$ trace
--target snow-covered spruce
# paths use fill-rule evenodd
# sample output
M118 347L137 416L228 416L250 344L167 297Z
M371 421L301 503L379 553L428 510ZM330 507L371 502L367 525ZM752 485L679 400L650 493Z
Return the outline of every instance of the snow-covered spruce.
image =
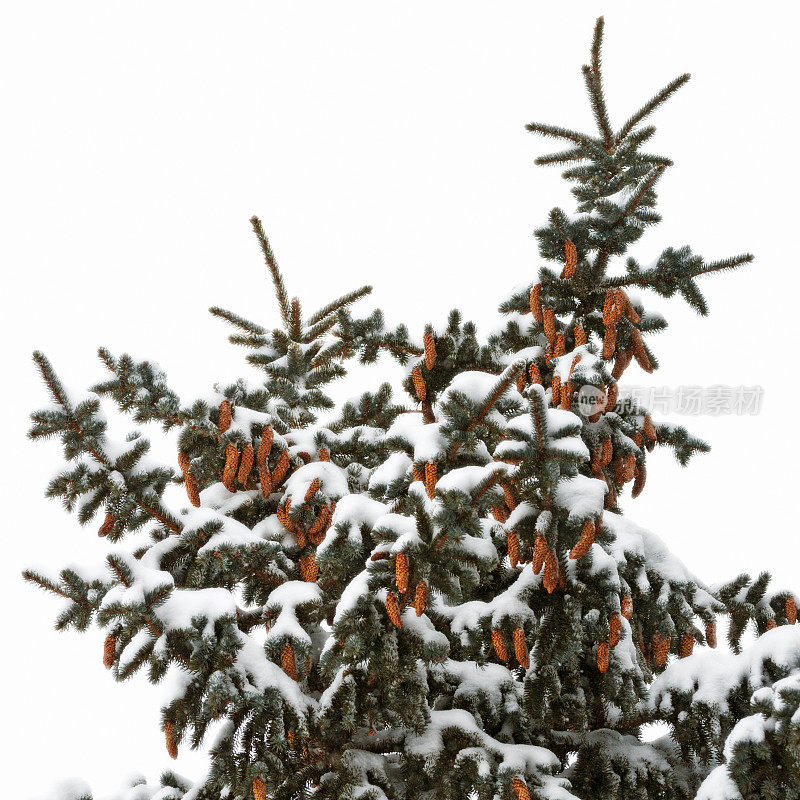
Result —
M260 221L252 223L275 287L282 327L269 329L220 308L211 311L237 329L231 337L265 379L219 387L188 404L178 398L155 363L99 351L110 376L83 399L67 392L44 355L34 354L53 404L33 416L32 438L59 436L68 465L47 489L107 540L104 563L66 567L57 577L30 570L25 577L61 598L58 628L104 627L103 662L120 681L143 669L155 683L171 672L161 731L169 756L203 745L211 749L208 773L193 783L166 772L158 785L134 777L113 800L217 800L221 798L352 800L527 800L747 800L771 796L799 798L800 642L795 595L770 589L766 574L712 588L690 573L660 538L620 514L619 496L645 490L647 455L656 446L670 446L682 463L706 446L683 429L654 421L636 405L615 403L624 371L634 359L647 372L658 367L648 336L667 327L630 290L681 295L702 314L707 310L695 278L750 261L749 255L709 263L686 248L669 248L648 268L623 255L657 219L655 185L670 161L642 149L655 130L644 122L687 78L677 78L615 131L607 118L600 71L601 19L584 76L599 130L593 135L532 123L529 130L565 141L567 149L538 161L565 165L578 205L572 217L557 208L537 234L543 265L537 280L512 293L502 305L503 321L485 341L458 312L412 336L403 325L390 330L379 311L358 319L350 309L370 288L350 292L308 316L289 294ZM369 364L385 351L403 365L410 406L395 403L385 383L336 409L323 387L345 375L349 357ZM121 446L108 439L100 399L108 398L137 421L179 430L175 470L149 461L147 440L136 432ZM728 614L731 654L712 655L694 644L716 646L716 619ZM91 800L89 787L73 781L47 797ZM645 725L666 722L672 736L645 742ZM743 652L739 644L747 629L759 635Z

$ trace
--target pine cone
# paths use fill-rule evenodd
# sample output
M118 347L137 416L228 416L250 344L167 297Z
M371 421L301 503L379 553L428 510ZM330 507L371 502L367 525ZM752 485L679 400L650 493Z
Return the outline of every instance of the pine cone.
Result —
M520 556L520 544L516 533L512 530L507 532L507 541L508 555L511 568L515 570L518 565Z
M563 387L560 394L560 408L564 410L571 410L571 406L572 396L574 389L572 382L568 381Z
M587 337L584 329L581 325L577 324L574 327L574 335L575 345L579 346L583 345L587 343Z
M621 613L624 618L631 621L633 614L633 604L632 599L630 595L626 595L622 598L621 605Z
M541 325L543 322L543 311L540 300L541 292L541 284L535 284L532 288L530 294L530 309L534 319Z
M564 246L565 250L565 265L563 273L563 277L566 279L571 279L575 273L577 265L577 251L573 242L567 239Z
M614 613L609 620L609 647L612 649L616 647L619 643L621 638L621 619L620 614Z
M529 664L528 653L526 644L524 630L518 626L513 632L513 640L516 659L524 669L529 669Z
M222 481L225 487L231 492L236 492L235 480L238 468L239 460L239 452L236 446L232 444L227 444L225 449L226 459L222 477Z
M166 747L169 757L176 760L178 756L178 748L177 743L174 737L174 731L172 723L166 722L164 726L164 730L166 743Z
M98 536L105 537L109 535L113 530L115 524L115 520L113 516L110 512L106 512L105 516L104 521L98 531Z
M777 627L777 624L773 617L767 621L765 628L765 632L767 632Z
M239 466L237 477L238 482L243 486L247 485L251 469L252 469L254 461L254 449L251 443L248 442L243 449Z
M296 681L298 680L295 652L291 642L287 642L281 651L280 660L281 669L291 678Z
M551 401L554 407L560 404L561 390L561 381L559 375L555 371L552 378L551 391Z
M554 345L556 337L555 315L552 307L548 306L543 306L543 324L544 332L548 342L552 345Z
M230 426L232 421L232 410L231 403L227 400L225 400L220 404L219 411L218 430L220 434L226 433Z
M422 470L415 465L414 465L412 469L412 481L415 482L419 481L420 482L424 481L424 474Z
M797 605L794 596L789 595L785 602L785 611L788 624L793 625L797 623Z
M632 491L632 497L635 498L639 496L643 490L645 486L647 474L646 467L643 463L638 468Z
M279 486L291 464L291 458L287 449L282 449L274 468L271 478L272 487L275 488Z
M652 650L656 666L661 669L666 665L667 657L671 647L671 640L669 636L660 632L656 632L653 638Z
M495 520L501 523L505 523L508 518L508 513L505 506L494 506L490 509Z
M314 478L310 484L308 488L304 497L304 503L310 502L316 494L320 487L320 482L319 478Z
M556 357L560 357L565 355L566 349L566 345L565 334L561 332L557 334L555 344L554 343L553 355Z
M397 589L401 594L405 594L408 588L408 580L409 574L408 559L406 554L401 552L397 554L395 561L395 573Z
M610 437L605 437L602 442L601 459L601 465L604 466L608 465L613 459L613 445Z
M330 453L328 449L324 447L320 447L318 454L318 458L320 462L330 462Z
M516 385L517 391L521 393L524 391L526 383L526 375L524 371L517 376L516 381Z
M423 337L424 350L425 356L425 365L428 370L433 369L436 361L436 349L433 335L428 331L426 331Z
M646 373L653 373L653 368L646 351L641 334L638 328L632 328L631 336L632 340L633 355L639 365Z
M595 537L595 525L593 519L587 519L583 524L581 537L569 553L569 558L573 560L579 559L588 553L594 543Z
M553 550L548 548L544 562L543 584L548 594L552 594L558 584L559 578L559 568L556 555Z
M533 556L532 561L532 568L535 575L539 574L541 570L548 552L548 548L544 536L538 534L535 539Z
M598 670L602 673L606 673L609 666L609 646L608 642L602 642L598 645L597 654L597 664Z
M396 595L392 592L387 592L386 601L386 610L392 624L399 628L402 627L402 621L400 615L398 603Z
M626 348L618 353L611 373L614 380L618 381L633 359L633 355L632 351Z
M706 625L705 632L705 636L706 642L710 648L717 648L717 639L716 622L712 621Z
M685 632L681 639L679 651L679 656L681 659L689 656L692 654L695 640L692 632Z
M296 526L292 526L295 528L293 532L294 532L296 539L298 547L302 550L306 547L308 543L308 539L307 532L303 528ZM304 566L302 562L300 565L301 575L303 574Z
M541 373L538 366L535 364L530 364L528 368L528 372L531 384L537 384L541 385L542 383Z
M646 414L644 418L643 429L644 435L648 441L657 441L657 434L651 418L649 414Z
M415 393L420 403L426 399L426 386L419 367L413 367L411 375L412 381Z
M428 588L426 581L419 581L416 588L414 600L414 607L417 617L421 616L425 609L427 604Z
M103 664L106 669L112 668L116 657L116 638L113 634L109 634L105 637L103 652Z
M424 479L427 496L432 499L434 496L435 488L437 480L437 471L435 463L429 461L425 464Z
M268 424L263 428L259 446L256 457L257 463L261 465L265 464L270 453L274 435L273 429Z
M616 327L612 325L613 326L606 326L604 332L602 354L602 359L609 360L614 356L616 345L616 338L617 332Z
M521 778L515 777L511 784L518 800L531 800L531 795L525 782Z
M309 582L316 582L319 571L315 556L312 552L311 554L300 557L299 561L300 571L304 581Z
M618 399L618 384L614 382L609 385L606 397L605 411L608 412L614 411L617 405Z
M258 468L259 480L262 497L269 498L272 492L272 484L270 472L266 462L262 463L259 463Z
M502 662L507 662L508 656L504 639L502 633L497 629L493 629L491 635L492 646L498 659Z
M256 778L253 782L252 789L254 800L267 800L266 787L264 780L260 778Z

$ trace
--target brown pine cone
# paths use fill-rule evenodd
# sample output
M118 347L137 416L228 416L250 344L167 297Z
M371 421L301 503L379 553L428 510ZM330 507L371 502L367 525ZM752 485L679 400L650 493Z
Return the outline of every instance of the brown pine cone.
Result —
M225 433L230 427L232 420L232 409L231 404L227 399L221 402L219 408L218 431L221 434Z
M109 669L113 666L116 655L116 639L113 634L109 634L105 637L103 652L103 664L105 668Z
M565 335L562 331L556 335L553 353L555 357L559 357L564 356L566 351L566 346Z
M518 626L513 632L513 640L516 658L520 665L525 669L529 668L528 650L526 644L524 630Z
M666 665L667 658L671 647L671 640L669 636L657 631L653 638L652 650L656 666L661 669Z
M615 382L609 385L606 398L605 411L610 412L614 411L617 405L618 399L618 384Z
M270 472L266 462L262 463L259 463L258 468L259 480L262 497L269 498L272 492L272 485Z
M530 294L530 309L534 319L541 325L543 322L543 312L540 299L541 291L541 284L535 284L532 288Z
M651 418L649 414L646 414L644 418L643 429L643 433L647 440L653 442L657 441L657 434Z
M402 627L402 621L400 615L397 597L392 591L387 592L386 603L386 607L387 613L393 625L398 628Z
M695 640L692 632L685 632L681 638L679 653L679 657L682 659L691 655L693 651Z
M431 332L426 331L423 337L424 350L425 356L425 364L427 369L430 370L434 367L436 360L436 351L434 338Z
M563 272L563 277L566 279L571 279L575 273L577 265L577 251L573 242L567 239L564 246L565 250L565 266Z
M243 449L239 466L237 477L238 482L243 486L247 485L251 469L252 469L254 461L254 449L251 443L248 442Z
M622 598L621 605L621 614L626 620L631 620L633 615L633 604L632 599L630 595L626 595Z
M259 446L256 457L257 463L261 465L265 464L270 453L274 435L273 429L268 424L263 428Z
M226 459L222 477L222 481L227 490L231 492L236 492L236 486L235 482L239 461L239 452L236 446L232 444L227 444L225 449Z
M493 629L491 635L491 639L494 651L500 661L505 663L508 659L507 651L504 639L502 633L497 629Z
M617 328L613 326L606 326L604 332L602 354L602 359L609 360L615 355Z
M430 461L425 464L424 479L427 496L432 499L434 496L435 488L437 480L437 471L435 463Z
M643 463L637 467L638 468L632 491L632 497L635 498L639 496L643 490L645 486L647 474L646 467Z
M421 616L427 606L428 588L426 581L419 581L416 588L414 600L414 607L417 617Z
M312 553L300 557L299 561L300 571L304 581L309 582L316 582L318 577L319 569L314 554Z
M797 605L794 596L789 595L785 602L785 611L788 623L792 625L796 624L797 620Z
M318 458L320 462L330 462L330 453L328 449L324 447L320 447L318 454Z
M573 560L579 559L588 553L594 543L595 537L595 524L593 519L587 519L583 524L581 537L569 553L569 558Z
M515 777L512 781L512 787L518 800L531 800L531 796L525 781L518 777Z
M516 533L512 530L507 532L507 543L508 555L511 568L515 570L518 565L520 556L520 544Z
M535 364L530 364L528 368L528 372L530 380L532 384L537 384L541 385L542 382L541 373L538 366Z
M555 342L556 336L555 315L552 307L548 306L543 306L543 323L544 332L548 342L553 346Z
M717 642L716 622L711 622L706 625L705 632L705 636L706 642L710 648L716 648Z
M561 381L559 375L555 371L552 378L551 391L551 401L554 407L560 405L561 391Z
M777 624L773 617L767 621L765 628L766 633L767 632L777 627Z
M426 386L419 367L413 367L411 375L412 381L415 393L420 402L425 401L427 395L426 390Z
M618 353L611 373L613 378L618 381L633 359L633 355L632 351L626 348Z
M639 365L646 373L653 373L653 367L646 352L641 334L638 328L632 328L632 339L633 355Z
M254 800L267 800L266 787L264 780L260 778L256 778L253 782L252 789Z
M174 736L174 731L172 723L166 722L164 726L164 730L166 743L166 747L169 757L176 760L178 756L178 746Z
M597 664L598 670L602 673L606 673L609 666L609 646L608 642L602 642L598 645L597 654Z
M104 521L98 531L98 536L105 537L109 535L113 530L115 524L115 520L113 516L110 512L106 512L105 516Z
M602 442L601 457L601 465L604 466L608 465L613 459L613 445L610 437L605 437Z
M574 389L573 385L571 381L568 381L562 388L560 395L560 408L564 410L571 410L571 402Z
M286 474L291 464L291 458L287 449L280 450L281 451L271 476L271 481L273 489L278 487L281 483Z
M281 651L280 660L280 664L283 671L291 678L296 681L298 680L295 652L291 643L287 642Z
M609 618L609 647L612 649L616 647L619 643L621 638L621 615L616 613Z
M304 497L304 503L307 503L311 501L318 491L320 487L320 482L319 478L314 478L310 484L308 488Z
M581 325L577 324L574 327L574 337L575 345L579 346L583 345L587 343L587 337L584 329Z
M548 548L545 558L544 564L543 585L548 594L552 594L559 582L559 568L556 555L553 550Z
M399 592L405 594L408 588L408 580L409 574L408 559L406 554L401 552L397 554L395 561L395 570L396 584Z
M532 568L535 575L539 574L544 563L548 550L545 538L540 534L538 534L535 539L533 556L532 561Z

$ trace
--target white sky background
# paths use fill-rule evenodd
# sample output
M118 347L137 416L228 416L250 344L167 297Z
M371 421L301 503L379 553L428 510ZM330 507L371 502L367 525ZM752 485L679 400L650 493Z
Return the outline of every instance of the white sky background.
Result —
M652 379L631 367L628 383L762 385L766 397L761 415L680 418L714 447L682 471L665 451L650 458L647 491L628 508L635 519L660 534L700 577L711 582L769 568L782 585L800 589L797 507L800 387L795 366L797 289L797 10L787 1L756 14L747 3L516 3L206 3L28 2L5 6L0 23L2 207L4 426L12 447L3 460L3 707L10 759L3 781L7 796L26 798L61 776L81 775L104 791L137 768L154 778L169 764L159 727L159 696L140 676L119 686L101 666L101 633L57 634L50 629L60 603L23 584L18 573L33 562L52 569L103 555L93 527L83 530L42 492L59 462L57 445L26 443L27 413L48 401L28 357L34 347L45 350L70 388L82 389L103 376L94 354L99 344L159 361L184 399L247 371L241 353L226 342L227 328L205 311L214 303L270 325L277 321L275 301L247 218L261 215L292 293L299 293L308 311L351 288L370 282L376 290L360 307L382 306L391 322L405 321L415 333L456 306L486 329L509 288L535 278L539 261L532 233L556 203L571 212L573 201L557 169L534 167L532 161L553 146L523 131L529 120L589 128L592 122L580 73L596 14L606 12L605 76L615 126L674 76L690 70L694 79L654 118L660 129L652 149L676 160L658 188L665 221L636 244L633 254L646 264L666 246L687 244L711 259L752 250L758 261L736 273L704 280L712 316L699 318L679 299L651 304L666 312L671 330L651 342L663 365ZM389 363L334 391L345 398L397 371ZM175 769L196 776L201 757L183 752ZM155 450L174 460L171 444Z

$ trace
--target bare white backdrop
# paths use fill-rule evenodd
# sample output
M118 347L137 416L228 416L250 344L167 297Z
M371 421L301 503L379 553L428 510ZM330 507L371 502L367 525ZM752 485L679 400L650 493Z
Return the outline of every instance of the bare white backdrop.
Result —
M6 3L0 23L3 301L3 425L11 445L2 462L3 701L7 796L29 798L63 775L87 776L103 793L134 769L154 777L169 764L159 727L159 691L139 676L119 686L101 666L101 634L56 634L50 627L60 603L23 584L18 573L31 562L52 568L103 554L93 527L82 529L41 493L58 463L58 446L26 442L27 413L47 400L28 357L32 348L44 349L71 388L84 389L103 374L94 354L99 344L158 360L184 398L248 370L222 324L205 311L215 303L270 325L277 311L248 217L261 215L292 291L311 308L352 287L371 282L376 289L361 308L378 305L416 332L458 306L485 330L495 319L496 304L512 286L532 280L539 264L532 232L553 205L573 206L557 169L534 168L533 159L550 145L523 131L531 119L580 127L592 125L580 75L596 14L606 13L605 69L610 108L617 122L675 75L689 70L695 77L659 114L655 148L677 162L660 183L662 222L633 251L645 263L668 244L690 244L710 259L752 250L755 265L704 281L712 316L701 320L680 300L653 303L666 312L672 327L653 344L664 366L652 377L629 370L629 380L656 385L763 385L764 401L760 415L680 418L714 447L684 470L666 453L653 454L646 493L625 509L664 538L701 578L718 582L743 571L772 570L778 582L800 589L797 507L798 467L797 276L797 22L795 4L709 3L484 2L121 3L108 1ZM379 378L358 370L335 394L347 398ZM183 751L175 768L190 777L199 774L204 759ZM397 369L387 362L379 377L396 379ZM169 441L156 451L175 461Z

